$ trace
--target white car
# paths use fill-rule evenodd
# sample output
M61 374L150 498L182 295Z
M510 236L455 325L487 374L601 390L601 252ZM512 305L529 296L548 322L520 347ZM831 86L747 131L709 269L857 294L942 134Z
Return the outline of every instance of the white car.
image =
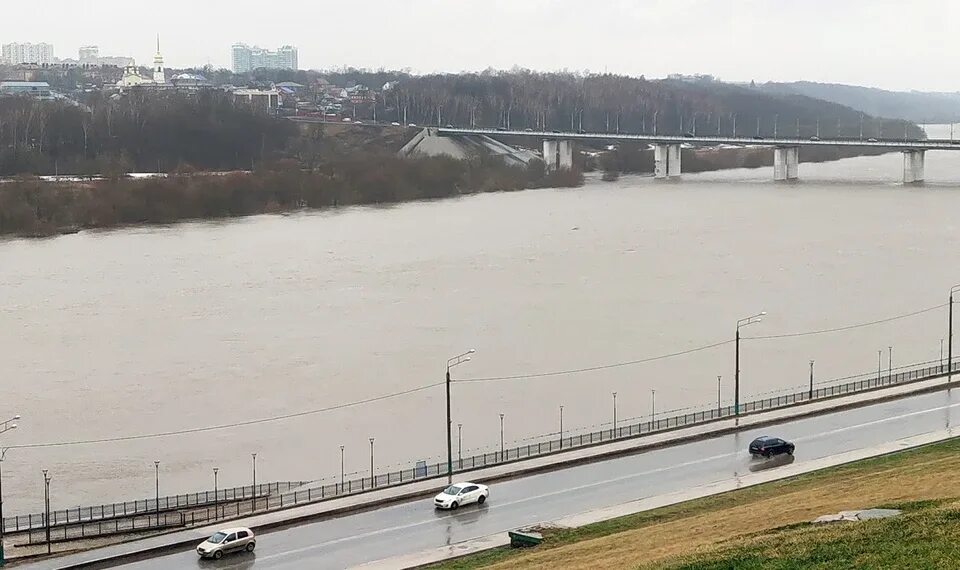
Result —
M456 510L461 506L473 503L483 505L489 495L489 488L484 485L467 482L461 482L448 487L435 497L434 502L435 508L442 509Z
M221 530L215 533L197 547L197 553L202 558L213 558L219 560L225 554L242 551L251 552L255 549L256 541L253 533L249 528L241 527L231 528Z

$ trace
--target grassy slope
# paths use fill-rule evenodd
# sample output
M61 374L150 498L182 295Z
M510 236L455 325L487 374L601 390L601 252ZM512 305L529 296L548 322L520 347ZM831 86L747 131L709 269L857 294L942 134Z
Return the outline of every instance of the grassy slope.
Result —
M437 568L544 568L684 568L688 569L751 568L884 568L889 567L960 568L960 551L952 545L960 543L960 506L950 500L960 495L960 439L940 444L847 465L575 529L545 531L546 541L539 548L520 551L501 549L433 566ZM824 527L803 524L818 516L842 510L918 502L910 506L913 510L900 519Z

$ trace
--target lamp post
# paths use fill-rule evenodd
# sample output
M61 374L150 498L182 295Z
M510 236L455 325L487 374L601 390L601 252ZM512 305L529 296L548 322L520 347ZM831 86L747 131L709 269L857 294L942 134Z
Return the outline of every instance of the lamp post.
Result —
M256 506L256 500L257 496L256 491L256 463L257 453L253 452L255 453L251 453L252 459L252 471L253 475L252 484L252 511L255 512Z
M48 470L44 469L42 471L44 479L45 491L44 499L45 505L45 531L47 547L47 553L51 554L50 523L50 506L49 487L52 479L48 474Z
M809 394L808 399L811 400L813 399L814 385L814 360L811 359L809 362L810 367L809 380Z
M949 298L948 337L948 347L947 372L948 382L952 382L952 355L953 333L953 317L954 293L960 290L960 284L951 287Z
M5 566L5 559L3 546L4 532L3 514L2 505L2 465L5 455L9 448L0 448L0 567Z
M940 357L939 362L940 370L942 373L943 369L943 346L944 340L942 337L940 340Z
M878 363L877 382L878 387L881 383L881 377L882 355L882 349L878 350Z
M746 326L761 322L763 316L767 315L764 310L760 313L738 320L736 325L735 348L735 389L734 408L735 416L739 416L740 412L740 369L739 365L740 359L740 328Z
M656 390L652 388L651 393L651 422L655 421L656 411L655 398Z
M503 461L504 459L504 414L500 412L499 416L500 420L500 460Z
M452 461L452 431L451 408L451 376L450 372L451 368L463 363L471 360L470 355L476 352L473 348L465 352L447 360L445 380L446 394L446 428L447 450L447 466L448 484L452 484L452 474L453 470Z
M888 381L892 379L892 346L888 346Z
M719 418L722 414L721 387L722 375L717 375L717 391L718 413Z
M617 425L617 392L612 392L613 402L613 428L614 432L613 436L616 437L617 435L616 431Z
M158 528L160 524L159 492L159 467L160 461L158 460L154 460L155 468L155 482L156 486L155 505L156 521Z
M458 469L462 469L462 423L458 423Z
M370 461L371 483L371 488L375 487L375 474L374 451L374 444L375 438L371 437L369 438L370 446Z
M563 447L563 410L564 406L560 404L559 409L559 447L561 451Z
M340 465L341 469L340 478L340 491L342 494L344 487L344 454L345 446L341 444L340 449Z
M3 500L2 485L2 465L5 455L9 448L0 448L0 566L5 565L5 559L3 543L4 537ZM21 418L21 415L16 415L0 424L0 434L17 428L17 424L13 423Z
M215 497L214 495L215 503L215 520L220 518L219 515L219 510L218 487L218 474L219 468L215 467L214 466L213 470L215 485Z

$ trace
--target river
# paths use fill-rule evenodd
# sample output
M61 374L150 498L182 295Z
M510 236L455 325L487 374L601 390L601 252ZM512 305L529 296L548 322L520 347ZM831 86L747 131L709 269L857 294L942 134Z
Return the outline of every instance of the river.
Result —
M0 436L4 446L118 437L233 423L348 403L441 382L447 357L475 347L473 360L454 369L454 378L469 379L574 369L672 353L733 338L736 319L767 310L766 320L743 330L745 337L817 330L871 321L945 303L950 286L960 281L960 153L929 152L924 187L903 187L901 154L801 165L799 184L773 184L771 168L686 175L675 184L628 176L610 184L591 179L583 188L488 194L439 201L104 231L0 242L0 420L21 413L20 428ZM422 459L438 460L444 449L443 389L438 387L399 397L280 421L157 439L9 450L2 465L5 515L41 510L44 468L51 471L54 508L153 496L154 460L160 460L161 495L212 488L212 468L219 467L221 487L250 483L252 452L257 452L258 481L337 478L342 444L348 472L368 469L370 436L375 438L377 470ZM732 397L733 347L728 345L678 358L575 374L454 385L453 422L462 424L464 453L498 446L501 412L507 444L556 430L560 405L569 432L610 421L614 390L621 420L649 415L655 389L657 413L715 401L718 374L724 402ZM875 370L880 349L884 369L892 347L892 366L937 359L947 324L945 308L906 319L845 332L742 343L742 398L805 384L814 358L818 381Z

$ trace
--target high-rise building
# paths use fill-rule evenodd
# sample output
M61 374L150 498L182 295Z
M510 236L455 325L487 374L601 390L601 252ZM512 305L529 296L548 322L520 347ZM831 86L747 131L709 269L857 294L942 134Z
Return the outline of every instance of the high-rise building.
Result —
M0 51L0 57L3 63L14 65L24 63L37 64L41 65L46 64L51 64L55 62L53 45L46 43L40 43L36 44L28 43L11 43L3 45Z
M95 63L99 58L99 48L95 45L91 45L89 46L83 46L79 48L79 59L80 63Z
M274 51L264 49L257 46L252 47L242 43L232 45L232 68L235 73L245 73L258 68L281 69L298 69L298 51L296 47L285 45Z

